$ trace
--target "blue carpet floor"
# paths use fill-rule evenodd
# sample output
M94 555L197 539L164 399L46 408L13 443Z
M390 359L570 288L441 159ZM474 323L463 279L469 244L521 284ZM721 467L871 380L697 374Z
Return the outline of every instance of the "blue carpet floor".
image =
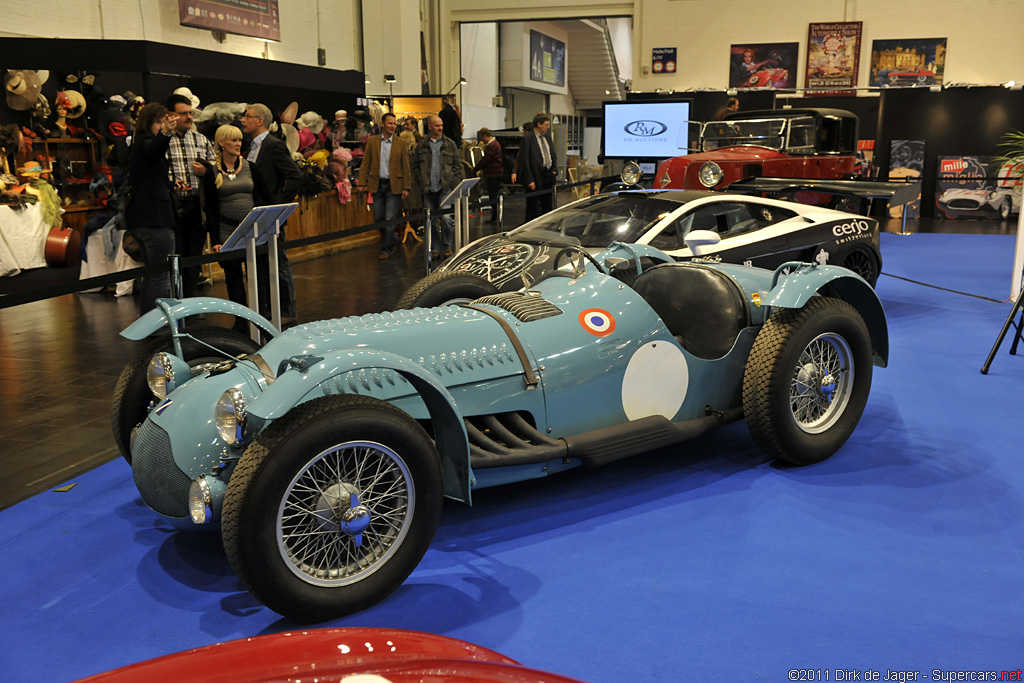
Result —
M877 286L890 322L890 367L876 370L868 408L853 438L836 456L817 466L790 469L765 460L740 423L687 444L590 471L575 471L544 481L478 492L473 509L449 502L432 548L407 583L383 603L332 626L384 626L435 632L475 642L534 666L591 681L787 681L790 669L835 670L915 671L933 681L933 671L1016 671L1024 662L1024 455L1019 407L1024 390L1024 356L1009 356L1006 342L986 377L978 371L1011 307L883 276ZM209 643L295 628L241 591L215 535L175 533L140 502L127 465L114 461L74 480L73 489L42 494L0 513L1 679L5 681L66 681L140 660ZM1001 300L1008 296L1014 240L1011 236L928 234L900 237L883 235L884 272Z

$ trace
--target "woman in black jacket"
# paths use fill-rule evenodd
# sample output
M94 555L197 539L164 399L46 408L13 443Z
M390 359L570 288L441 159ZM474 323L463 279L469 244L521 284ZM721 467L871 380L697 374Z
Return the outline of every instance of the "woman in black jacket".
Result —
M129 174L130 196L125 215L126 225L142 246L143 259L146 265L167 265L167 256L174 252L176 219L174 215L166 154L174 125L174 118L163 105L151 103L142 108L138 119L129 155ZM140 315L155 308L155 299L169 296L169 274L167 270L143 278L140 296Z

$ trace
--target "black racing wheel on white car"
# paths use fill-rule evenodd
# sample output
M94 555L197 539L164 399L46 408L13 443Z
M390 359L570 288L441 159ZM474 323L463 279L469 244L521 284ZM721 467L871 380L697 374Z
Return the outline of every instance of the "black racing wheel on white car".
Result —
M366 396L334 395L302 403L264 430L244 453L230 480L223 504L222 537L230 565L254 595L273 610L296 621L317 622L342 616L377 603L403 583L419 562L431 542L439 521L444 497L440 459L428 434L408 414L385 402Z
M848 269L857 274L874 287L880 274L880 269L877 257L870 249L859 246L855 246L844 255L839 265Z
M770 318L758 334L748 359L743 382L743 409L749 431L759 447L775 458L796 465L812 464L826 459L842 446L853 432L865 408L872 377L872 348L868 328L857 310L848 303L834 298L815 296L799 309L778 309Z
M169 332L157 337L145 340L131 361L124 368L114 389L111 407L111 425L115 443L125 460L131 465L130 441L132 430L144 420L155 397L148 387L146 375L150 360L159 352L173 353L173 346ZM182 341L182 351L184 359L197 375L206 366L226 361L226 356L215 352L208 347L212 346L231 356L254 353L260 348L258 344L239 332L215 326L201 326L184 330L193 338L185 337Z
M497 287L484 278L473 274L455 271L438 271L418 281L400 298L396 305L396 309L409 309L419 307L430 307L465 304L479 298L498 293Z

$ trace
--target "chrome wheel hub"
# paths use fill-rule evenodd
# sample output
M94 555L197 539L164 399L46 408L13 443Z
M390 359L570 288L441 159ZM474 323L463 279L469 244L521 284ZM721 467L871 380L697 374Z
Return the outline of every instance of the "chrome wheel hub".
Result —
M842 415L852 393L854 378L854 364L851 350L844 338L832 333L826 333L814 338L802 352L792 378L790 390L790 404L792 415L798 427L806 433L817 434L829 430Z
M415 505L415 490L410 472L401 457L388 447L372 442L347 442L327 450L313 458L295 477L289 485L278 509L277 526L278 550L287 567L302 580L313 585L332 587L354 583L374 572L386 563L397 550L411 526Z

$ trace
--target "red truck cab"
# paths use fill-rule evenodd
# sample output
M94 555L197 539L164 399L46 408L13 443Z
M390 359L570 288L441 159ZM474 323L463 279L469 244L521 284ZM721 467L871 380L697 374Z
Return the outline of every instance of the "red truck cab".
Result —
M701 189L722 188L733 182L756 177L839 179L853 177L856 157L858 119L856 115L846 110L817 108L733 112L722 120L702 124L698 144L701 151L668 159L659 164L654 183L654 188Z

